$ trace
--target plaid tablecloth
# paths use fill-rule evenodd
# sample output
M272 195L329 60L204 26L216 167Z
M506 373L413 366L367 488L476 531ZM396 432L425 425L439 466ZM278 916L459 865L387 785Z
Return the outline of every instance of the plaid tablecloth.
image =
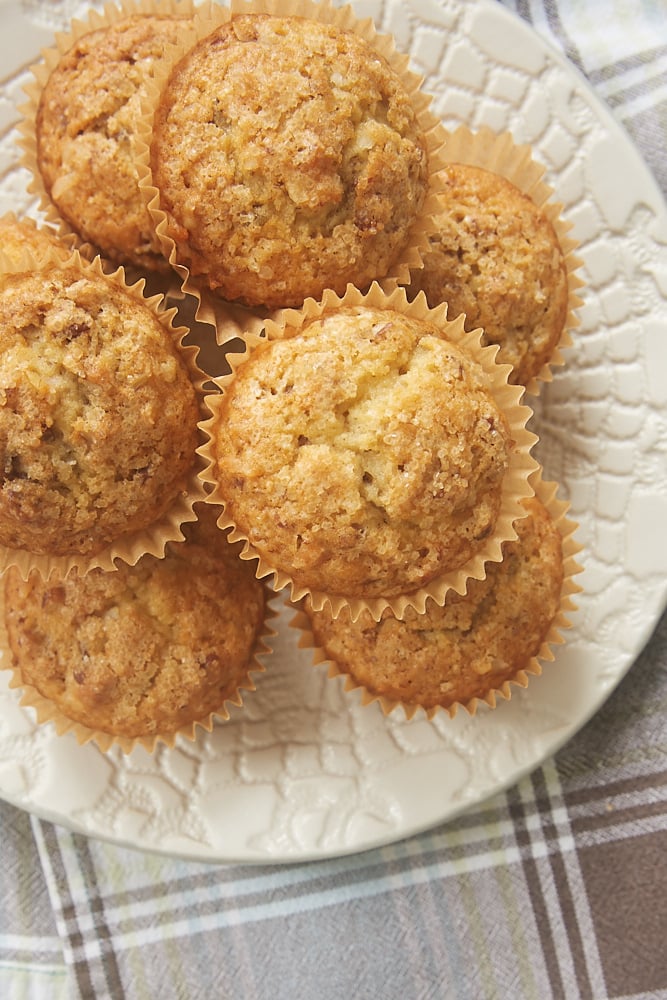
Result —
M172 860L91 840L1 804L2 858L0 905L0 996L5 1000L77 998L292 1000L527 1000L667 997L667 614L633 667L605 705L569 744L516 786L440 828L392 846L343 859L284 866L222 866ZM667 194L667 0L505 0L507 4L578 66L631 135Z

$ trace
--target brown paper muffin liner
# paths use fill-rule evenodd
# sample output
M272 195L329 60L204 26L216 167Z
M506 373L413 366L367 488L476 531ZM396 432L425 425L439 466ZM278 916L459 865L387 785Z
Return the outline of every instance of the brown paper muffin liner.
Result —
M421 89L423 78L409 69L409 57L397 51L392 36L378 34L371 18L359 19L350 5L336 7L328 0L232 0L226 7L208 1L197 12L194 31L184 35L182 44L166 55L150 85L137 145L137 155L141 186L165 254L180 278L183 291L196 297L198 303L197 318L214 326L220 344L245 332L257 334L270 311L261 308L253 309L227 302L205 287L178 258L177 246L168 233L166 214L160 206L160 192L153 182L150 159L150 149L154 114L173 67L199 41L238 14L264 13L282 16L298 16L329 24L358 35L385 58L403 82L410 97L426 140L429 163L429 185L420 214L414 221L405 247L388 274L382 276L384 287L389 290L408 281L411 269L422 267L422 254L428 247L428 238L436 229L435 217L440 209L443 192L441 170L445 164L444 149L448 134L439 119L429 110L432 98Z
M524 387L529 394L538 395L541 383L553 380L552 367L563 365L565 361L562 351L573 344L571 333L580 323L575 311L583 303L577 291L585 284L576 272L582 265L582 260L574 255L579 243L569 235L573 225L563 218L563 205L554 200L554 190L543 181L545 167L534 160L531 146L517 144L509 132L497 134L487 127L474 131L463 124L449 134L445 149L446 163L456 163L479 167L503 177L531 199L534 204L552 224L562 251L568 278L568 293L567 312L562 332L550 359Z
M398 708L402 709L406 718L410 721L418 712L430 720L440 713L445 713L453 719L460 708L473 717L482 703L492 709L496 708L499 700L510 700L513 688L526 688L531 676L539 676L542 672L542 662L552 662L556 659L552 647L565 643L564 632L573 625L567 614L577 610L572 596L583 590L574 578L583 570L576 557L583 547L576 540L577 523L566 516L570 505L557 497L558 483L543 481L540 468L531 478L535 488L535 495L546 508L561 536L563 572L560 596L560 605L538 652L515 675L498 686L489 688L484 697L476 696L467 701L458 701L446 706L423 706L415 702L405 702L371 691L351 675L343 664L336 662L318 644L314 636L310 619L304 608L303 598L297 605L290 626L300 633L299 648L312 650L312 665L328 664L328 678L343 677L345 692L358 692L362 707L378 702L384 715L388 715Z
M28 708L33 712L38 725L53 725L58 736L72 734L80 746L93 742L104 753L117 748L127 755L139 746L151 754L161 745L172 749L180 737L194 743L201 731L211 732L216 724L224 723L231 718L231 706L243 708L245 693L256 691L255 678L267 670L261 658L271 653L270 638L276 634L271 623L278 613L270 603L270 594L265 585L265 615L263 624L257 635L250 655L245 673L234 694L226 698L219 708L200 719L195 719L174 732L158 733L137 737L117 735L91 728L65 715L54 702L40 693L38 689L24 680L21 668L13 662L5 621L5 582L0 578L0 668L11 672L9 687L20 692L20 706Z
M207 392L214 388L211 380L228 373L230 369L227 356L230 351L237 352L243 349L247 327L228 318L224 342L219 343L210 324L196 318L197 303L193 296L181 293L176 297L168 296L166 301L177 309L177 323L189 328L184 340L184 345L197 347L199 353L197 359L199 367L209 379L206 385Z
M422 613L429 597L442 606L450 589L464 595L469 579L484 579L486 562L501 562L503 542L517 538L514 522L526 514L521 501L535 493L530 478L540 465L530 453L538 437L526 428L533 411L521 402L524 388L507 383L510 366L495 364L496 346L482 347L480 330L465 333L461 316L451 322L447 321L447 305L430 310L422 293L409 303L403 287L387 293L375 282L366 294L350 285L342 298L329 289L320 302L308 298L301 310L285 309L266 322L264 335L270 340L296 334L302 327L323 314L347 306L365 306L391 310L426 320L440 328L443 337L455 343L479 363L489 377L489 389L509 424L512 449L502 488L501 507L493 533L474 556L459 569L446 572L418 590L397 596L362 599L313 590L298 583L287 573L272 565L253 546L225 510L225 498L221 495L216 479L214 442L222 398L236 371L264 338L259 336L247 337L244 352L229 355L231 373L217 380L218 392L207 397L206 402L211 415L200 425L208 441L198 450L206 463L202 477L210 490L209 501L220 505L223 510L218 522L221 527L231 529L231 540L245 542L241 558L258 560L257 577L273 575L273 586L276 591L289 587L291 600L296 602L308 593L316 611L328 604L336 618L343 607L349 607L353 622L366 608L377 622L387 607L398 619L404 616L406 608L411 607Z
M68 220L62 216L46 190L37 160L36 117L42 92L51 74L63 57L81 37L93 31L109 27L134 14L178 14L193 17L195 8L194 0L119 0L118 4L109 2L100 10L91 9L85 20L73 18L68 31L56 33L51 47L42 51L40 61L31 67L33 78L24 88L28 100L19 109L23 118L19 124L20 144L22 151L21 163L32 175L27 190L38 197L38 206L47 222L56 228L62 237L69 236L72 244L86 258L91 260L100 254L100 249L81 236ZM152 293L168 295L177 291L177 283L166 259L163 265L155 259L152 267L147 266L145 270L128 261L122 263L130 279L145 278ZM102 260L105 270L114 271L118 266L118 261L110 262L102 251ZM67 177L63 174L62 183L67 185Z
M73 570L83 574L96 567L109 571L116 568L116 560L134 565L142 555L163 556L166 542L183 540L182 524L196 519L194 505L205 498L205 489L201 477L204 462L195 452L190 473L167 510L147 528L130 532L107 545L95 555L41 555L22 549L13 549L0 543L0 576L11 566L16 566L25 578L34 569L47 578L54 574L65 576ZM53 249L43 257L37 258L26 248L21 258L6 256L0 249L0 276L16 273L38 271L52 266L79 269L82 275L95 279L100 278L123 290L152 312L170 335L187 370L198 400L200 413L205 414L205 387L208 377L198 365L199 347L183 343L189 332L187 327L175 325L176 308L165 309L162 295L146 296L144 279L129 285L123 267L118 267L112 274L105 270L99 256L89 263L76 249L65 260L59 250Z

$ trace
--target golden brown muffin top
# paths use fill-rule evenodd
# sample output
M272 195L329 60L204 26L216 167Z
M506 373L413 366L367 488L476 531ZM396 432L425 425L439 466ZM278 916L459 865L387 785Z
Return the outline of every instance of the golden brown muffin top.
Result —
M386 596L411 592L445 571L462 566L481 546L496 522L511 443L506 419L489 390L487 372L429 322L388 310L364 307L344 307L309 322L294 335L257 346L226 387L213 435L218 488L230 516L270 565L291 575L298 585L345 596Z
M534 498L523 501L529 515L516 523L518 541L505 543L503 562L487 564L485 580L470 580L466 597L450 591L443 608L428 600L424 615L409 607L402 622L386 610L378 624L366 611L353 623L346 608L335 621L326 609L316 612L305 602L316 644L346 673L373 694L410 705L449 707L456 703L463 704L485 696L516 676L538 653L559 608L563 576L562 541L557 527L541 502Z
M3 276L0 282L0 452L0 544L37 553L58 555L93 554L127 533L147 528L171 505L184 488L194 466L199 408L196 391L173 334L149 307L115 282L73 266Z
M485 344L498 344L500 348L497 360L514 367L509 380L514 384L526 385L551 358L563 330L568 308L568 276L563 254L553 224L531 199L506 179L487 170L465 164L452 164L445 171L444 209L439 217L439 232L430 238L430 251L424 255L424 270L414 274L411 291L423 290L431 307L447 301L449 319L465 312L467 330L483 327Z
M85 34L65 53L47 81L40 100L36 121L38 165L47 191L62 216L82 238L97 247L112 260L158 270L168 270L149 214L141 195L135 163L135 139L148 77L168 46L176 43L188 19L176 16L137 14Z
M155 116L151 156L153 175L179 259L226 299L272 307L301 304L308 295L318 298L327 286L342 294L349 281L361 287L386 274L402 247L425 196L428 169L425 141L406 90L387 61L358 36L305 18L251 14L236 16L193 47L170 75Z
M245 681L253 648L264 619L264 594L262 584L254 578L252 564L239 560L237 547L231 546L207 513L201 523L185 526L186 542L168 544L164 560L145 555L134 567L124 564L112 573L96 569L81 577L74 573L63 579L45 581L33 572L25 582L16 570L8 571L5 587L5 616L14 662L22 670L23 680L53 702L65 716L92 729L119 736L134 737L171 734L192 721L204 721L211 712L219 711Z

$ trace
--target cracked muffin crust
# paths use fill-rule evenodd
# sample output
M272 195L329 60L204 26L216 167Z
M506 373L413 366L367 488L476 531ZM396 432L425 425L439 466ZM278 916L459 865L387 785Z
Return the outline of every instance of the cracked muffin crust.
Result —
M428 175L426 142L406 89L388 62L357 35L307 18L249 14L235 16L195 45L175 67L164 86L153 122L151 156L152 182L160 192L160 207L166 214L166 235L175 242L176 258L225 299L268 308L301 304L308 295L318 299L327 286L342 294L350 281L359 288L386 274L403 247L426 194Z
M123 565L111 573L96 568L82 577L75 573L46 582L34 572L24 581L16 568L7 572L5 587L5 619L15 666L20 669L23 683L34 687L68 718L97 731L125 737L166 736L221 709L246 683L256 641L264 621L264 590L249 564L238 559L238 546L231 546L208 512L198 522L185 525L186 542L168 544L163 560L145 555L135 566Z
M183 491L194 467L200 411L196 388L172 332L145 303L111 280L74 265L52 266L34 273L5 274L0 281L0 312L4 318L0 333L0 545L46 555L94 554L129 532L144 530L163 514Z
M430 323L389 309L344 307L310 320L293 335L259 344L239 367L225 387L210 434L217 494L233 522L270 566L290 575L295 582L310 589L354 597L385 596L412 592L443 572L463 566L493 532L512 443L507 421L490 391L488 373Z
M136 132L148 78L155 62L162 58L166 47L176 43L189 17L137 14L83 35L68 50L51 73L43 89L36 116L37 164L47 192L61 215L78 234L112 260L154 270L169 270L139 187L134 150Z
M410 295L422 289L431 308L446 301L450 319L464 312L466 330L482 327L484 344L499 344L498 362L512 365L509 382L525 386L551 358L562 333L568 310L568 271L560 244L552 223L527 195L506 179L486 169L466 164L451 164L444 171L444 208L438 218L439 231L429 238L430 248L424 255L424 269L413 274Z
M450 592L443 607L428 600L424 615L410 608L401 622L386 610L378 624L366 611L353 623L346 608L335 620L326 608L315 612L306 599L303 607L309 619L315 643L337 667L372 694L411 706L447 708L485 696L513 678L538 654L560 606L563 577L562 538L548 511L537 498L523 501L529 515L516 522L518 541L505 543L503 562L488 565L485 580L470 580L466 596Z

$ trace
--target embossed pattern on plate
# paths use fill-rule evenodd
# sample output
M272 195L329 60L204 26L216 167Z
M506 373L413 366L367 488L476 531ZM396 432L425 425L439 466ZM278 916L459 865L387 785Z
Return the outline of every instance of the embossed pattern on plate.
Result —
M657 186L632 145L577 72L518 19L488 0L365 0L354 5L359 16L371 15L381 31L392 33L422 73L444 123L510 129L518 141L533 144L579 241L586 286L575 345L535 405L533 428L541 437L536 453L580 523L584 589L568 640L542 674L493 712L406 722L399 712L385 719L375 705L364 709L299 648L282 609L268 670L229 723L169 751L104 754L34 723L0 671L0 795L13 803L88 834L137 847L209 861L277 862L341 855L393 841L443 821L515 781L560 746L591 716L624 674L643 645L666 601L667 535L667 210ZM17 166L15 119L28 66L58 27L83 8L65 0L0 0L3 29L0 46L0 211L34 212L23 170Z

